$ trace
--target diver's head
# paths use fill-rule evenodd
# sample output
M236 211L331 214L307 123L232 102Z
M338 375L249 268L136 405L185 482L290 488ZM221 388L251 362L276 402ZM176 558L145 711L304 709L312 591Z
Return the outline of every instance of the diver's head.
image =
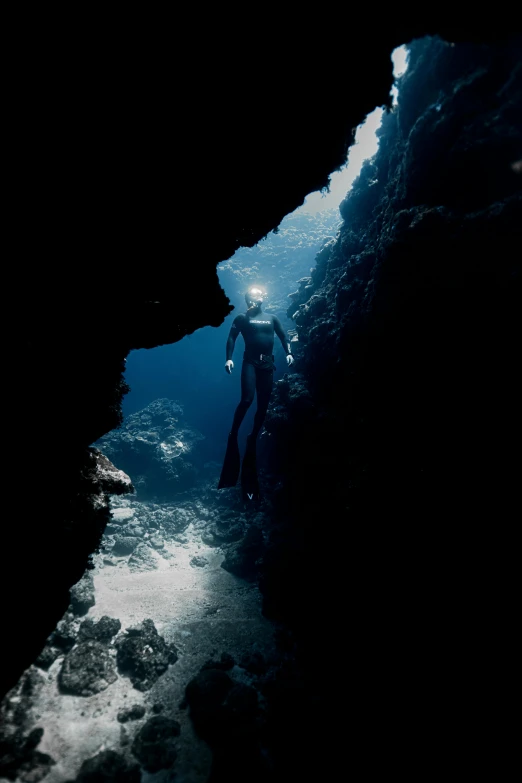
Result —
M254 309L260 309L262 305L267 299L267 294L266 290L263 286L255 285L250 286L245 294L245 300L248 308L253 310Z

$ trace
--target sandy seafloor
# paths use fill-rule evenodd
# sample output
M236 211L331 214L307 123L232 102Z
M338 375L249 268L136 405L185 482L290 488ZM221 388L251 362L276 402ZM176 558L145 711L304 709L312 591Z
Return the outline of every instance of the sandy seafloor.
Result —
M117 565L104 565L103 552L95 556L94 581L96 603L82 619L89 617L96 621L104 615L121 620L121 631L148 618L152 619L159 634L176 645L179 657L148 691L142 693L134 688L127 677L118 674L118 679L102 692L88 697L65 695L58 691L57 678L64 656L59 657L46 672L38 670L46 680L34 704L34 727L44 727L44 733L37 750L49 754L56 762L44 779L46 783L62 783L74 780L83 761L108 748L124 754L131 761L136 761L130 749L135 732L153 715L152 705L163 705L161 714L178 720L181 725L177 759L172 768L152 774L142 771L142 782L205 783L209 775L212 756L209 746L195 735L188 711L180 706L187 683L209 659L228 653L238 662L243 655L256 651L268 656L273 649L274 627L261 613L261 600L257 586L236 577L221 567L225 555L219 548L207 546L201 542L201 528L190 525L184 532L186 543L166 542L163 556L157 552L157 569L132 573L127 563L128 558L113 558ZM116 716L119 710L139 703L146 707L146 714L141 720L119 723ZM230 673L234 679L249 683L248 676L243 668L236 666ZM194 554L209 561L204 567L191 565Z

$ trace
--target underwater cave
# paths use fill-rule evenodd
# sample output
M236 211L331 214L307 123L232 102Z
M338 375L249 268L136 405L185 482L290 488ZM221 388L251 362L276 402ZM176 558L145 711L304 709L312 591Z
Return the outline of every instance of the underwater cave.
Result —
M28 111L46 106L48 124L20 136L24 156L11 209L21 255L49 261L12 270L20 292L6 364L13 386L8 413L7 487L12 499L2 555L3 628L0 707L0 781L153 783L278 783L305 778L330 782L344 776L507 774L516 752L510 707L515 695L519 490L522 183L522 38L517 32L394 26L369 38L346 32L345 43L273 38L269 53L252 44L241 49L248 90L230 47L204 46L204 80L188 77L184 85L161 70L144 88L130 67L115 96L101 69L33 77ZM226 443L241 389L241 337L235 348L233 373L224 372L226 339L249 285L261 283L270 292L263 312L281 323L294 360L287 365L283 341L275 340L273 386L256 449L260 495L249 503L239 485L217 489ZM377 110L374 150L361 156L351 180L343 179L362 144L357 133ZM257 411L254 400L239 431L241 454ZM394 75L392 54L407 52L407 67Z

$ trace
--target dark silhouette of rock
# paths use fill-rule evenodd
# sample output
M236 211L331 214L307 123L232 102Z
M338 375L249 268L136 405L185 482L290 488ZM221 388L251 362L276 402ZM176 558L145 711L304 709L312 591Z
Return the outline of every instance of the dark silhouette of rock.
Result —
M141 728L136 735L132 745L132 752L140 762L145 770L152 773L171 767L177 758L177 738L180 734L181 728L179 722L161 715L157 715L150 718Z
M223 726L224 706L227 695L234 686L234 681L223 669L207 668L199 672L187 685L185 691L185 701L190 710L190 714L196 731L209 743L218 736Z
M140 765L136 763L130 763L120 754L112 750L104 750L82 764L79 772L74 781L68 781L68 783L139 783L141 779Z
M237 683L219 663L220 668L207 668L207 664L186 686L184 706L188 706L195 731L209 744L213 753L211 780L246 780L271 779L263 777L269 772L262 750L262 725L259 721L260 714L258 693L254 687L241 683ZM227 667L229 662L226 657L224 661Z
M241 657L240 666L248 672L255 675L260 675L265 674L268 670L270 665L261 653L254 650Z
M239 577L250 580L254 580L258 573L258 562L262 555L264 550L264 543L263 532L259 527L252 525L247 531L243 538L237 543L227 544L225 557L221 565L221 567Z
M235 660L229 653L223 653L218 661L212 659L208 661L201 667L201 671L208 669L216 669L220 670L227 671L233 668L235 664Z

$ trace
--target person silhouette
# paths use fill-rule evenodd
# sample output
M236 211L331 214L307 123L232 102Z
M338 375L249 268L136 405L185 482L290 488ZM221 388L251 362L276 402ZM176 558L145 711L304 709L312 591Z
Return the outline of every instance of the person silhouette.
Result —
M241 398L235 410L218 488L235 486L239 477L240 469L240 457L237 439L241 423L257 394L257 405L252 432L247 437L247 445L241 473L244 493L258 495L257 473L255 469L255 446L257 437L263 425L271 395L275 367L273 351L275 335L279 338L286 356L287 365L291 366L294 361L291 351L291 346L280 321L275 315L263 313L262 308L267 299L266 289L258 284L249 288L245 294L247 312L237 315L231 326L226 344L226 355L225 370L230 375L234 369L233 354L237 338L241 334L245 344L241 373ZM247 478L247 472L252 479Z

